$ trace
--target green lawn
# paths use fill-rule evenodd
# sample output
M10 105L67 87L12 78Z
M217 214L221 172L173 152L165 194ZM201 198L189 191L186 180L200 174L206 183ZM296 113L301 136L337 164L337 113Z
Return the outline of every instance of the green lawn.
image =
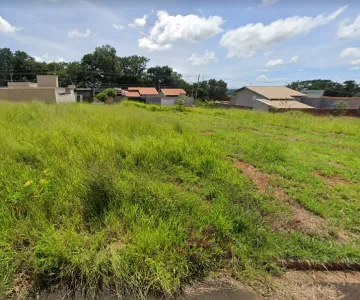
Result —
M109 106L81 104L48 105L39 103L17 104L1 102L0 110L0 279L8 291L23 297L47 288L65 285L83 289L90 293L106 287L134 293L141 297L153 292L169 295L177 292L187 282L213 274L227 272L238 278L248 278L280 272L279 261L308 260L317 263L360 263L360 119L316 117L294 113L271 114L248 111L199 108L178 109L131 103Z

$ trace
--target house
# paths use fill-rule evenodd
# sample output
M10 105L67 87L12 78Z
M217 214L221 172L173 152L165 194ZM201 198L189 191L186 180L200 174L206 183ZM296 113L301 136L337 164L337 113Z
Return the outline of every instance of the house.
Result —
M58 76L52 75L37 75L37 83L21 82L8 82L8 88L0 88L0 100L17 101L40 101L50 103L61 103L76 102L76 94L73 88L62 88L58 86Z
M159 94L160 94L161 97L173 97L186 96L186 94L185 90L181 89L161 89Z
M236 91L236 92L231 99L230 104L235 106L257 110L263 110L267 111L272 108L293 109L311 109L310 105L303 105L296 100L299 100L306 95L299 92L291 89L284 86L246 86Z
M141 98L141 96L139 92L137 91L131 91L123 90L122 93L123 96L128 98L129 99L137 99Z
M130 87L129 86L128 91L134 92L138 92L139 93L141 97L152 96L158 96L158 93L156 89L152 87Z

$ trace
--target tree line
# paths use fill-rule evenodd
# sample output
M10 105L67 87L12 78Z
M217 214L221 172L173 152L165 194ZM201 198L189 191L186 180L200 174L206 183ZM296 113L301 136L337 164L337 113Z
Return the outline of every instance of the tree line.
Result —
M349 80L342 83L340 83L329 80L315 79L317 80L296 81L286 86L298 91L307 90L325 90L324 96L345 97L349 97L360 96L360 85L353 80Z
M18 50L13 52L8 48L0 48L0 86L7 86L7 82L12 81L25 81L34 82L36 79L36 75L58 75L60 86L65 87L69 85L75 85L79 87L97 88L102 87L113 87L126 88L130 86L151 86L158 89L165 88L183 88L189 96L197 94L199 99L220 100L225 100L227 97L227 83L222 80L211 79L192 84L184 80L182 75L168 66L164 66L146 67L150 60L143 56L139 56L135 55L122 57L118 56L115 48L109 45L105 45L97 48L91 53L85 54L80 61L66 62L39 62L33 57L23 51Z

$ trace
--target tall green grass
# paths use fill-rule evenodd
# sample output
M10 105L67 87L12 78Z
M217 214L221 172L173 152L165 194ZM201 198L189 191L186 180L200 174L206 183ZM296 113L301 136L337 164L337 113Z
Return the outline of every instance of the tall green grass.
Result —
M182 109L130 104L99 106L82 104L62 105L0 103L0 277L9 292L15 290L26 295L53 287L64 285L94 294L99 290L108 287L145 297L151 292L171 295L179 291L185 283L224 269L230 270L234 276L254 275L278 270L276 260L290 258L309 259L320 262L339 261L360 262L360 249L352 244L343 244L328 238L307 236L297 232L274 232L265 220L278 215L280 209L286 212L284 204L270 196L259 194L253 184L238 171L227 157L237 157L297 182L299 190L303 189L309 167L301 161L285 167L296 154L300 155L306 148L295 148L278 139L269 144L267 138L247 131L240 136L231 128L243 126L260 130L284 128L302 133L304 124L313 132L343 134L359 138L358 124L352 120L331 120L327 123L308 116L268 115L256 113L195 108ZM298 201L316 211L316 205L309 200L312 196L300 194ZM358 147L360 143L344 136L343 145ZM352 214L348 221L349 227L354 229L356 220ZM215 130L212 136L200 134L203 129ZM359 190L350 190L355 198ZM344 200L333 198L331 204ZM356 201L350 211L359 207ZM319 214L324 210L323 206L318 206ZM332 212L335 219L338 209ZM294 192L289 186L289 193Z

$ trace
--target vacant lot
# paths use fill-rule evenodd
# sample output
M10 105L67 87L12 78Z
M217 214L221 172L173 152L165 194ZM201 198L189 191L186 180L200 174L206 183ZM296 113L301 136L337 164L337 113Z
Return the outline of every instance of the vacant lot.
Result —
M111 106L89 105L60 105L0 103L0 277L7 290L21 297L51 287L63 286L81 288L91 294L102 288L110 288L118 292L128 291L141 296L154 292L168 295L178 292L187 282L217 273L223 273L247 280L281 272L282 266L293 267L304 266L306 261L315 267L324 265L330 268L356 268L360 261L360 120L347 118L319 118L296 114L269 114L246 111L191 108L181 112L175 109L127 103Z

